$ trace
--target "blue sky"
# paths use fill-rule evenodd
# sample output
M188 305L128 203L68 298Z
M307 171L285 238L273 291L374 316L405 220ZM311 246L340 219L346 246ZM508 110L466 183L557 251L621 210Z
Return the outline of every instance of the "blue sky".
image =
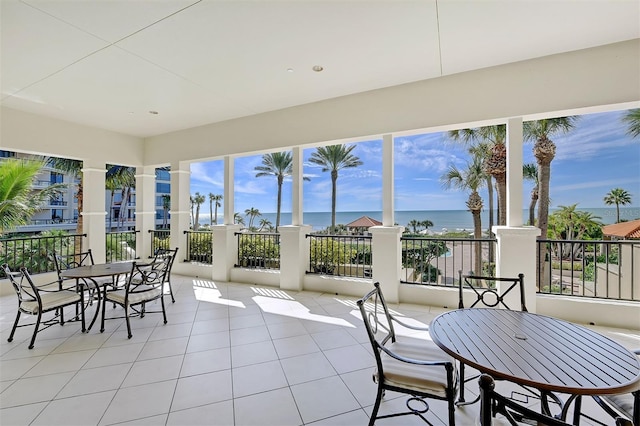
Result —
M551 208L575 204L582 208L606 207L602 199L612 188L621 187L632 195L632 204L626 207L640 207L640 139L632 139L626 133L626 127L620 120L625 111L581 115L575 129L570 134L553 136L557 151L551 167ZM468 158L466 149L452 142L445 133L432 133L395 138L395 210L465 210L466 192L444 189L439 179L452 163L463 169ZM379 211L382 207L382 139L357 143L352 153L363 162L363 166L339 171L337 195L337 211ZM276 212L277 179L272 176L256 178L255 167L261 165L261 154L235 159L235 211L242 212L251 206L263 213ZM304 212L331 211L331 175L307 160L316 148L304 149L304 174L311 180L304 183ZM203 163L194 163L191 167L191 192L223 194L223 161L219 160ZM291 180L287 179L283 186L282 212L291 212ZM523 150L524 162L533 162L532 143L525 143ZM525 181L523 208L527 208L532 184ZM204 213L209 210L207 201L200 210ZM486 190L482 190L481 194L486 201Z

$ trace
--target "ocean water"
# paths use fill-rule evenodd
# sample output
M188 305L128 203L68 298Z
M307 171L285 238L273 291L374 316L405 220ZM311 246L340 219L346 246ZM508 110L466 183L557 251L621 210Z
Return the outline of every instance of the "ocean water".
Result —
M395 211L394 216L395 223L406 227L411 220L423 221L430 220L435 225L429 229L436 232L459 230L473 230L473 219L471 213L466 210L427 210L423 211ZM314 231L323 230L331 225L331 212L303 212L303 218L304 224L311 225ZM351 212L336 212L336 224L347 224L363 216L368 216L374 219L382 221L382 211L353 211ZM604 224L611 224L616 222L616 208L578 208L579 210L588 212L599 218L598 220ZM620 219L632 220L640 218L640 208L626 207L620 207ZM263 213L258 218L254 219L254 226L259 226L260 219L268 219L275 227L276 213ZM291 213L281 213L281 225L291 225ZM482 225L483 229L487 229L489 212L485 209L481 214ZM208 214L201 215L200 220L202 224L208 223L209 219ZM523 209L523 223L528 222L528 210ZM223 219L219 214L218 223L223 223ZM551 213L557 209L551 209Z

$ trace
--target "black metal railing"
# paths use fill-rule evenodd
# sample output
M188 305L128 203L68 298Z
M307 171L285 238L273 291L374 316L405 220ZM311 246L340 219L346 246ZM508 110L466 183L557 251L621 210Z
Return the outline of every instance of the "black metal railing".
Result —
M106 263L139 259L139 256L136 255L137 237L140 231L134 231L108 232L105 233L106 255Z
M213 233L210 231L184 231L184 234L187 235L186 256L186 262L196 262L204 264L213 264Z
M636 265L640 265L640 242L627 241L579 240L552 240L548 239L537 241L537 253L538 259L544 259L537 264L537 287L539 293L544 294L611 299L616 300L640 301L640 271Z
M369 278L372 276L372 236L348 235L330 235L308 234L310 246L310 253L309 266L307 273L350 277Z
M238 232L234 234L237 238L238 250L236 267L254 268L279 270L280 266L280 233L262 233Z
M483 275L494 275L495 269L496 239L441 238L433 237L408 237L401 237L402 255L402 283L447 286L457 286L459 271Z
M46 236L37 236L18 238L4 238L0 239L0 264L7 263L12 270L17 270L21 267L25 266L31 274L36 274L55 271L55 267L51 254L54 252L63 256L73 255L74 253L82 251L83 238L87 234L70 234L66 235Z
M155 253L159 249L167 249L165 250L171 249L170 244L170 230L150 230L148 231L151 236L151 254Z

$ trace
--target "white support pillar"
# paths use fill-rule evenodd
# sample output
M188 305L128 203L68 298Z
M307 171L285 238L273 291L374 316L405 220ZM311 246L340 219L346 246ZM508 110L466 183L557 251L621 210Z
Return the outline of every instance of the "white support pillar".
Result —
M521 117L508 119L506 127L507 135L506 144L507 162L506 205L506 226L513 227L523 226L523 131L523 122Z
M380 282L381 287L386 300L391 303L399 303L399 290L402 264L401 259L401 243L400 238L404 230L403 226L375 226L368 228L372 235L372 262L373 282Z
M170 176L171 178L171 203L170 248L179 248L178 255L178 260L185 259L187 254L186 239L183 232L190 229L190 164L187 162L176 162L171 164Z
M155 217L156 213L155 208L156 204L155 195L155 167L152 166L136 167L136 230L138 233L136 239L136 257L140 259L146 259L152 255L151 240L149 237L149 230L155 230Z
M292 221L291 225L298 226L303 225L303 181L304 177L303 172L303 150L299 147L294 147L292 153Z
M528 310L532 312L536 312L536 240L540 233L539 228L528 226L523 226L523 175L522 171L523 163L523 121L521 117L515 117L507 120L506 128L507 132L506 149L507 153L506 226L496 226L493 230L496 235L497 241L496 276L501 277L515 277L520 273L524 273L525 293L525 298ZM504 301L510 306L519 306L518 294L509 294ZM502 292L499 282L498 292Z
M394 226L394 146L392 134L385 134L383 137L383 153L382 158L383 162L382 166L383 184L383 213L382 218L383 226L389 227Z
M213 264L212 279L227 282L230 278L230 273L236 261L238 248L235 233L240 231L240 225L228 224L230 225L216 225L212 227L213 235Z
M309 259L309 243L305 235L311 232L312 227L308 225L296 226L280 226L280 289L287 290L299 291L303 290L303 284L307 266Z
M95 263L101 263L105 262L106 256L106 223L105 190L106 164L104 161L93 159L84 159L82 171L83 193L83 210L81 213L83 221L83 233L87 234L86 245L83 249L91 248Z
M230 156L224 156L224 193L223 197L224 201L223 205L224 225L234 225L234 178L235 180L234 171L234 158Z
M536 313L536 241L540 233L540 229L536 227L519 227L497 226L494 229L497 240L496 276L501 277L516 277L520 273L524 273L525 298L528 311ZM517 294L508 294L504 302L509 306L519 306L519 300ZM498 291L502 293L502 289L498 286Z

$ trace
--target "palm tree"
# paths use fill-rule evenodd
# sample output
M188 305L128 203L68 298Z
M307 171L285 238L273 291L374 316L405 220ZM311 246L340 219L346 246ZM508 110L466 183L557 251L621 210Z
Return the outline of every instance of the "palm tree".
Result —
M443 185L446 189L452 188L469 191L469 196L466 205L473 217L474 229L474 239L482 239L481 213L483 206L483 201L478 191L485 182L486 173L480 156L473 156L471 162L467 163L466 169L461 170L452 164L441 178ZM475 272L479 275L482 271L482 245L478 242L474 244L475 256Z
M256 217L261 216L259 209L251 207L245 210L245 215L249 217L249 227L248 225L249 230L253 230L253 222Z
M223 198L223 196L221 195L215 195L211 193L209 193L210 211L210 225L215 224L217 225L218 221L217 218L218 214L217 213L218 207L222 207L220 202ZM212 203L215 209L215 214L213 219L211 218L212 208Z
M197 231L199 227L199 219L200 209L201 205L206 201L206 197L198 192L197 191L193 197L193 202L195 205L196 211L195 209L194 227L194 231Z
M421 225L420 221L419 221L415 219L411 219L407 225L407 227L414 229L413 230L413 234L416 234L417 232L417 227Z
M270 231L272 227L272 223L267 219L263 218L264 219L260 219L260 227L258 231L260 232L266 227L268 231Z
M427 229L434 226L433 222L427 219L426 219L422 221L421 220L420 225L426 229Z
M168 213L170 208L171 202L170 195L166 194L162 194L163 215L163 228L165 229L167 228L168 218Z
M77 203L78 217L77 221L76 234L81 235L83 234L83 202L82 161L64 158L52 157L49 161L50 166L73 176L78 180L76 195ZM107 171L105 177L105 184L106 188L130 185L131 187L135 186L135 169L131 167L120 166L116 165L107 165ZM78 236L75 247L81 248L81 238Z
M621 205L632 204L631 195L625 190L621 188L613 188L604 198L605 205L609 205L616 204L616 223L620 223L620 210L619 206Z
M640 136L640 108L632 109L627 112L622 119L623 121L627 123L628 127L627 133L634 138Z
M465 143L476 142L469 150L472 155L480 155L483 166L486 172L487 188L489 191L490 229L493 225L492 215L493 211L493 197L492 192L491 177L495 178L498 198L498 225L506 225L506 219L506 127L504 124L475 128L450 131L449 136L455 140L460 140Z
M533 149L533 153L537 161L538 168L539 190L539 201L537 227L541 229L541 239L547 239L549 205L550 201L549 187L550 181L550 165L555 156L556 147L554 142L549 138L553 135L559 133L566 133L573 129L579 117L575 116L563 117L524 122L523 126L524 140L536 140Z
M234 223L237 224L244 226L245 224L243 216L238 212L235 212L234 215Z
M0 236L5 231L27 223L28 219L50 198L59 194L61 190L68 185L60 184L51 185L42 190L32 191L32 185L34 180L47 163L45 159L30 160L24 159L8 159L0 163Z
M532 163L523 164L523 178L526 180L530 180L534 182L534 186L531 191L531 199L529 207L529 226L535 226L535 209L538 201L539 195L539 191L538 170L536 164Z
M336 197L338 173L340 169L357 167L364 163L358 157L351 154L356 145L347 146L343 144L341 145L332 145L323 147L319 147L312 154L308 161L321 166L323 172L331 171L332 189L332 213L331 232L335 232L336 202Z
M277 209L275 229L277 233L280 223L282 191L282 185L286 176L291 176L293 167L292 154L290 151L266 154L262 156L262 165L254 168L257 172L256 177L271 176L276 176L278 188L277 195ZM309 177L304 177L303 180L309 180Z

